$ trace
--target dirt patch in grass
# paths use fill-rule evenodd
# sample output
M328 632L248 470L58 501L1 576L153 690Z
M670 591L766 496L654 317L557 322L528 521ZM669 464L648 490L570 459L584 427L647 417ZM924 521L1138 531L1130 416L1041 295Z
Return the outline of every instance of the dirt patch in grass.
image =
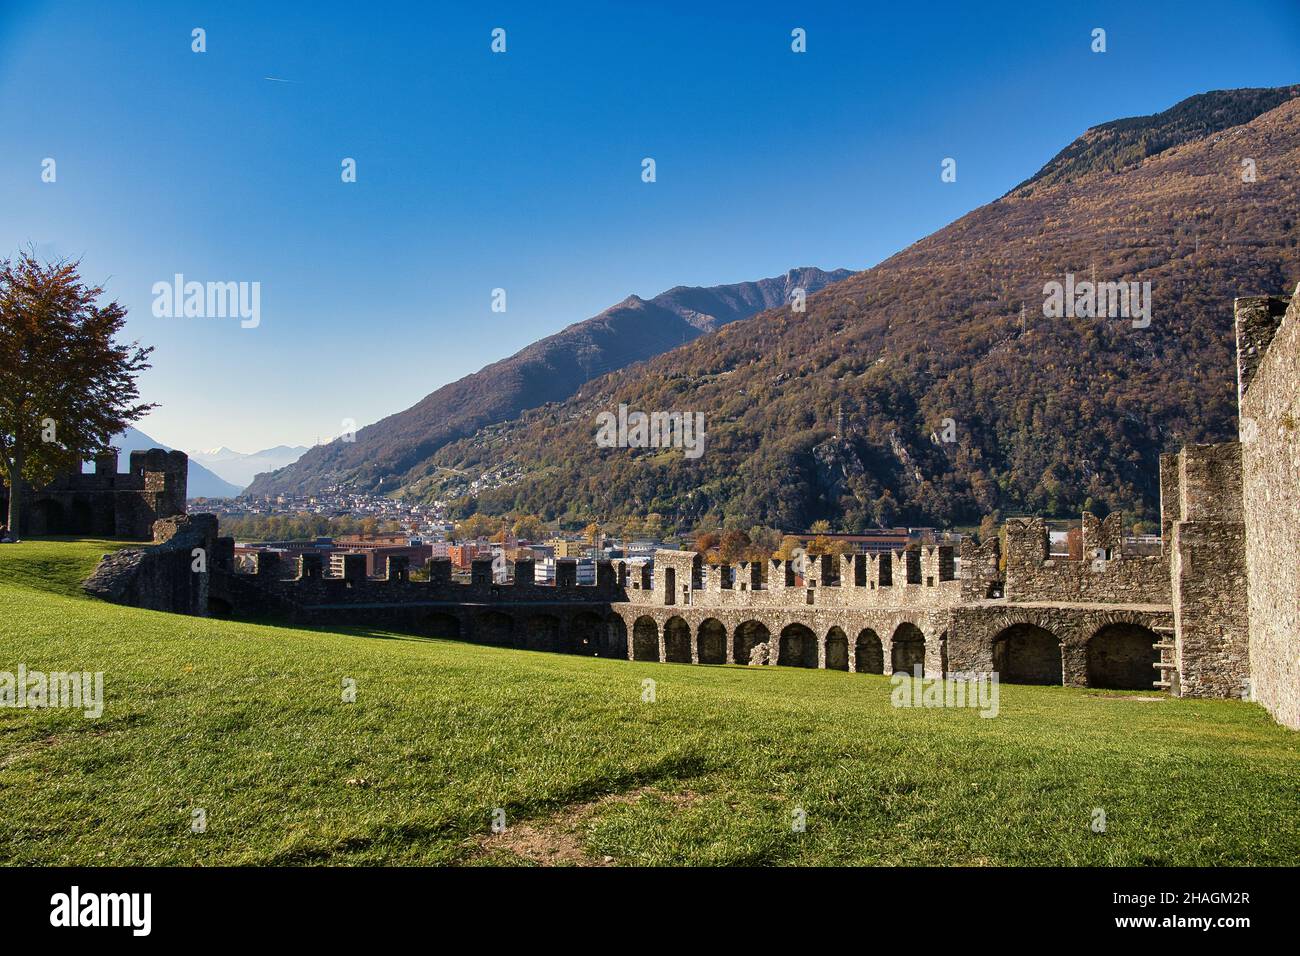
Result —
M51 735L36 741L26 746L20 746L10 753L0 758L0 769L4 769L36 751L57 745L61 738L57 735Z
M676 806L690 806L699 800L698 794L688 791L668 794L647 785L625 793L609 795L596 800L573 805L544 820L508 825L503 832L487 834L473 839L472 861L495 857L494 862L503 862L502 856L513 862L544 866L614 866L617 862L612 856L594 856L586 850L586 836L590 821L604 808L614 804L632 804L647 796L653 796Z

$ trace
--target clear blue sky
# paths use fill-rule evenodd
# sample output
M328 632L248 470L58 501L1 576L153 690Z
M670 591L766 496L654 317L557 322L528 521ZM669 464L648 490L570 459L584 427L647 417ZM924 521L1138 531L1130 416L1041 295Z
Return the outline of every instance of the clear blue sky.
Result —
M34 242L42 255L81 257L85 274L130 309L129 335L157 348L142 393L162 405L140 428L176 448L226 445L242 450L333 437L345 417L363 425L634 292L648 297L676 284L718 284L778 274L795 265L864 269L1017 184L1091 124L1161 110L1198 91L1300 81L1300 1L1143 3L615 3L564 4L0 2L0 255ZM261 282L261 327L242 330L234 320L153 317L151 286L179 272L194 280ZM939 181L942 158L958 159L957 183ZM489 51L492 28L507 29L507 53ZM358 182L340 182L342 158L357 159ZM808 53L790 52L792 28L806 29ZM1107 30L1107 53L1090 52L1092 28ZM494 287L507 289L507 313L489 310ZM641 159L656 159L658 182L641 182ZM207 30L207 53L191 52L192 28ZM57 182L40 181L45 157L57 160Z

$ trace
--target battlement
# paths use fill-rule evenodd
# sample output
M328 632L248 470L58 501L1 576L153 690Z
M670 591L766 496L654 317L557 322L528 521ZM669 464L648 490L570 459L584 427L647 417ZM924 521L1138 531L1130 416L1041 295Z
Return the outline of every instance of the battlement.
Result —
M273 596L278 603L308 606L333 604L437 602L468 603L554 602L579 603L586 601L607 603L620 595L611 561L598 562L595 584L578 584L574 559L562 559L557 565L556 584L546 585L535 582L533 561L516 562L514 582L494 582L492 558L474 559L469 583L454 582L450 559L432 558L427 581L412 581L408 556L389 556L383 576L367 576L365 554L344 554L341 575L329 575L319 554L306 554L285 558L278 552L260 551L250 572L231 568L236 587L248 584ZM221 554L215 562L220 569L228 565ZM218 552L222 543L232 539L218 539Z
M1006 565L1004 597L1012 602L1088 602L1114 604L1169 604L1171 591L1168 556L1134 556L1125 554L1123 549L1121 516L1116 512L1103 521L1088 513L1083 513L1082 529L1084 554L1082 561L1051 556L1046 524L1042 518L1012 518L1005 523Z
M111 449L95 457L93 473L84 473L77 469L61 473L45 486L25 488L26 507L24 526L19 532L30 535L57 534L92 535L150 539L155 520L185 513L187 488L188 458L183 452L154 449L132 451L128 471L118 472L118 450Z
M954 548L946 545L920 546L878 554L819 555L790 559L773 558L765 562L706 564L696 552L662 549L655 551L653 589L632 587L628 592L628 601L642 605L712 607L767 607L808 606L851 608L906 607L933 609L951 606L961 600L961 585L957 578Z
M964 603L999 598L1003 596L1005 582L1000 566L1001 550L999 537L994 537L977 545L968 538L962 540L960 549L961 571L961 598Z

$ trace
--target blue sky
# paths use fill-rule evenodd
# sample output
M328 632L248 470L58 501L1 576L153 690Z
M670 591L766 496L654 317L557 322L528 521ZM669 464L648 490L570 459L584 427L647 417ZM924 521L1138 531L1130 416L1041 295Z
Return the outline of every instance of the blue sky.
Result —
M779 274L794 265L864 269L1016 185L1091 124L1162 110L1194 92L1300 81L1300 2L799 4L607 3L526 4L340 3L79 3L0 1L0 256L33 242L44 257L81 257L84 273L130 310L129 335L157 348L141 391L162 406L139 427L176 448L228 445L244 451L335 436L346 418L363 425L634 292L648 297L676 284L709 285ZM261 283L261 325L243 330L235 319L154 318L152 286L180 272L189 280ZM1107 53L1090 52L1092 28L1107 30ZM956 183L939 181L944 157L958 160ZM342 158L357 160L357 183L341 182ZM192 28L206 29L207 53L192 53ZM807 30L807 53L791 52L793 28ZM656 159L657 182L641 182L642 158ZM506 29L506 53L490 52L493 28ZM507 312L491 312L492 289L506 289ZM44 158L56 159L57 181L41 182Z

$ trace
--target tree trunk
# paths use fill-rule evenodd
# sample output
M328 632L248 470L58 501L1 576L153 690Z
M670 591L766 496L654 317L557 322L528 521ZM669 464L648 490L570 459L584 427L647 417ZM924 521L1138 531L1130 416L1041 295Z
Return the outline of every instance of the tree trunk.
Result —
M16 437L10 473L10 486L8 516L8 526L11 536L16 540L19 535L21 508L22 482L22 470L24 462L24 454L21 439Z

